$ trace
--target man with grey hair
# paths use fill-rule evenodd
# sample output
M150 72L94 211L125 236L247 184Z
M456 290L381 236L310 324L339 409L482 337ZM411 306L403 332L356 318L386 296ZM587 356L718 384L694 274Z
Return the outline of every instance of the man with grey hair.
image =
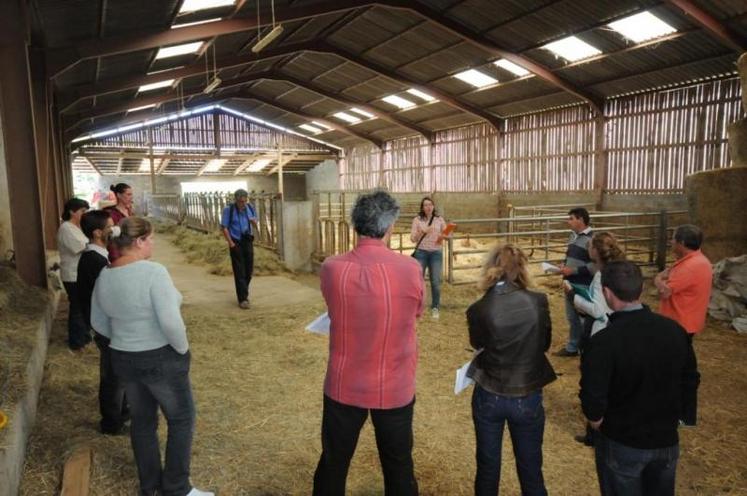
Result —
M711 290L712 282L712 265L700 249L703 239L702 231L696 225L687 224L676 227L671 244L676 260L671 268L667 269L656 276L654 281L660 296L660 302L659 313L677 321L687 332L690 340L704 328Z
M370 412L384 477L385 495L414 496L418 492L412 457L413 438L412 423L415 398L415 374L417 358L416 320L423 311L424 289L421 268L416 260L388 249L387 244L399 212L399 206L393 197L381 190L359 196L353 209L352 220L359 238L355 249L342 255L327 258L321 267L321 290L327 304L330 321L329 357L324 387L322 426L322 452L314 477L313 496L344 496L347 473L361 429Z
M224 208L222 214L221 225L223 234L228 244L234 278L236 293L240 308L249 309L248 293L253 271L253 249L254 229L258 229L256 211L248 201L248 191L239 188L234 194L234 202Z

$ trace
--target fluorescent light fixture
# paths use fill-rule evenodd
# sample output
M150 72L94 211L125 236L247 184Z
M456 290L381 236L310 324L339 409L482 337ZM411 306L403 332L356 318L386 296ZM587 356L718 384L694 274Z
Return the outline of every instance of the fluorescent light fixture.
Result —
M518 76L524 76L530 74L530 72L524 68L516 64L505 59L501 59L494 62L495 65L512 73Z
M203 94L209 94L219 87L222 82L222 81L218 76L214 76L212 80L210 82L203 90Z
M176 29L186 27L203 24L223 20L220 18L213 18L209 19L181 24L172 25L170 29Z
M611 23L608 26L633 42L638 43L676 32L676 29L649 12L642 12Z
M591 57L602 53L600 50L574 36L570 36L565 38L548 44L542 47L571 62Z
M394 95L390 95L382 98L382 100L401 109L406 109L415 106L415 103L411 101L401 97Z
M457 78L475 87L479 88L493 84L497 83L498 80L482 72L478 71L474 69L470 69L454 75Z
M271 159L263 158L265 159L260 159L255 161L251 164L248 166L247 171L250 172L258 172L265 168L272 161Z
M181 14L220 7L231 6L235 4L235 0L184 0L184 1L178 13Z
M323 123L316 121L312 121L311 124L317 127L319 127L328 130L332 130L333 128Z
M227 161L226 159L210 159L207 164L203 171L204 172L217 172L224 166Z
M255 44L250 50L254 53L258 53L273 41L279 36L281 35L284 29L283 29L282 25L278 24L268 33Z
M138 92L144 92L162 88L169 87L174 83L175 79L171 79L153 83L143 85L139 87Z
M334 114L333 115L333 116L338 118L339 119L347 122L353 124L357 123L361 121L361 119L355 116L345 112L338 112Z
M127 112L127 113L140 111L143 110L155 107L157 105L155 104L147 104L149 105L145 105L128 109Z
M298 126L300 128L313 133L316 134L323 132L323 129L318 128L313 126L309 124L303 124Z
M407 89L407 93L409 93L428 102L432 102L437 100L436 99L430 95L419 90L414 88Z
M353 107L349 109L350 111L365 117L369 119L371 119L375 118L375 115L371 113L361 109L354 107Z
M166 58L196 53L201 49L204 42L200 41L160 48L156 56L156 60Z

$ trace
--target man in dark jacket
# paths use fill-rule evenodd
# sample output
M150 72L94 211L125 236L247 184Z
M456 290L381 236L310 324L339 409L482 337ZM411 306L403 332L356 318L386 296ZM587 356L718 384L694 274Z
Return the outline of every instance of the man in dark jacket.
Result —
M81 306L87 326L91 329L91 299L95 283L101 271L109 264L107 246L110 231L113 226L113 221L109 212L104 210L96 210L85 213L81 220L81 229L90 241L85 250L82 254L78 265L77 280ZM125 433L124 422L130 416L126 405L124 387L113 371L109 346L109 339L94 330L94 340L100 351L100 369L99 402L101 418L100 429L103 434L116 435Z
M610 325L595 335L582 356L581 399L583 412L594 429L598 430L595 441L596 465L601 492L604 496L633 494L662 496L674 494L676 465L679 454L678 424L694 425L696 420L696 394L700 378L693 349L683 328L673 320L654 313L640 302L643 281L640 269L630 261L606 263L602 273L602 286L608 305L614 312L610 317Z

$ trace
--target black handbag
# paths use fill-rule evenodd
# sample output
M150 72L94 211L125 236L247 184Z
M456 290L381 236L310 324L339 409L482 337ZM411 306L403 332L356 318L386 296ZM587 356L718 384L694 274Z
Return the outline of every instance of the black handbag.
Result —
M411 255L413 257L415 257L415 254L418 249L418 248L428 233L422 235L420 239L417 243ZM436 215L432 215L430 220L428 224L428 227L430 227Z

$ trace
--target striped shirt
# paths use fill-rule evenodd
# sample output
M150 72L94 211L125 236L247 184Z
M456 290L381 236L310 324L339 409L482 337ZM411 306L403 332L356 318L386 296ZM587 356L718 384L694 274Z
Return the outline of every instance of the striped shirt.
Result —
M446 223L442 216L438 216L433 219L431 226L434 228L432 233L427 234L417 249L428 251L441 251L442 245L437 243L439 235L442 233L446 226ZM417 216L413 219L411 231L411 241L417 243L423 235L419 230L423 231L427 231L429 227L428 225L429 219Z
M337 402L362 408L389 409L401 407L411 402L415 393L415 376L417 357L416 319L423 311L424 291L421 267L415 259L389 250L381 240L361 237L353 250L342 255L327 258L320 269L321 290L326 302L331 322L330 328L329 357L324 388L325 395Z
M572 283L588 286L591 284L593 276L596 271L595 267L590 257L589 250L592 237L592 229L588 227L579 233L572 233L568 242L566 253L565 265L574 269L574 273L563 278Z

